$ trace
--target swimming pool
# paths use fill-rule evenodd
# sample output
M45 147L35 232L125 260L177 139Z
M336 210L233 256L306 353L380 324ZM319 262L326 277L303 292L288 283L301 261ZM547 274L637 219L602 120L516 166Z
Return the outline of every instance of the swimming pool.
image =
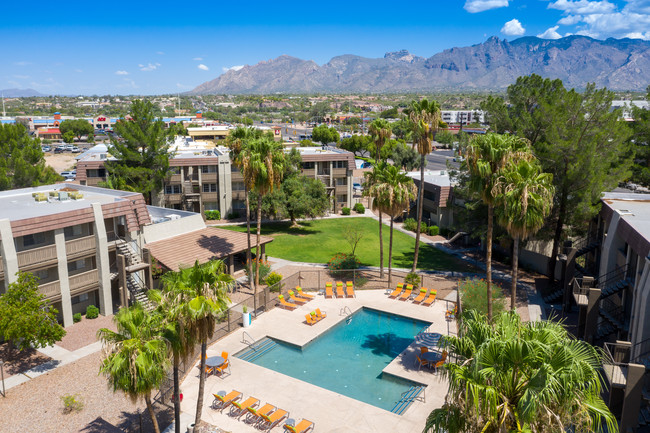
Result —
M264 349L257 352L263 355L250 356L252 352L248 349L235 355L250 362L381 408L390 411L403 393L416 384L410 381L389 375L384 375L381 371L412 342L416 334L430 323L374 310L363 308L302 348L276 340L275 345L267 343Z

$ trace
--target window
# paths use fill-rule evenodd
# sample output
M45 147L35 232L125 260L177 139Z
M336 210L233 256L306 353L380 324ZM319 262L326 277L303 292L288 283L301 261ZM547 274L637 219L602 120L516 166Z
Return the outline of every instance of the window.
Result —
M343 186L347 185L347 179L346 177L342 177L340 178L336 178L336 185L339 186Z
M204 173L216 173L217 171L217 166L215 165L205 165L201 166L201 172Z
M181 185L166 185L165 188L165 194L180 194L181 192Z
M313 162L303 162L302 166L304 170L310 169L314 169L315 167L315 163Z
M337 202L339 203L343 203L347 202L347 195L343 195L345 194L341 195L337 195Z
M232 182L232 190L235 191L244 191L245 189L245 185L243 181L235 181L237 182Z
M43 232L38 232L40 233L36 233L28 235L24 235L23 238L23 246L25 247L37 245L45 243L45 236Z
M334 161L333 164L333 168L346 168L346 161Z
M217 202L205 202L203 203L205 211L206 210L219 210L219 207Z
M83 302L88 301L89 297L90 296L86 293L76 296L71 298L71 304L77 304Z
M83 229L82 225L74 225L76 226L72 226L66 227L64 229L64 235L66 239L75 237L80 236L83 234Z
M206 193L213 192L217 192L217 184L215 183L212 183L208 184L203 184L203 192Z
M425 190L423 194L424 198L433 201L437 201L436 194L435 192Z
M169 174L173 175L177 175L180 174L180 167L170 167L169 172Z
M245 205L245 201L241 200L232 200L232 206L233 210L245 210L246 206Z
M49 276L49 270L47 269L41 269L32 272L34 276L38 278L39 281L43 280L47 280Z
M68 272L72 272L81 269L85 268L86 264L86 260L85 259L81 259L72 262L68 262Z

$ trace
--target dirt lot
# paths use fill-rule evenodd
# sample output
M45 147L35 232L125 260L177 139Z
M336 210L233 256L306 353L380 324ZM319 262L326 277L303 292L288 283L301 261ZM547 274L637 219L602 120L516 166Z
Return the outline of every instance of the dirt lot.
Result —
M49 152L45 154L45 158L46 164L54 168L57 173L74 169L76 166L76 161L74 158L79 154L65 153L56 154Z

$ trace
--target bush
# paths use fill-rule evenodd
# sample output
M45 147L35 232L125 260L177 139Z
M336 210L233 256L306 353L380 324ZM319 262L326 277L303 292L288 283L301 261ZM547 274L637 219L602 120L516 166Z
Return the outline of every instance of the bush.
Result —
M263 260L259 261L260 265L259 274L259 281L264 282L271 272L271 266L267 261ZM258 260L253 259L251 268L252 272L252 276L248 276L248 263L246 263L245 272L249 280L249 284L253 278L254 279L255 274L257 266Z
M452 233L450 229L448 228L440 228L440 230L439 234L442 236L447 238Z
M343 253L337 253L328 263L328 268L332 271L357 269L361 263L359 259L355 255Z
M404 220L403 227L406 231L407 230L415 232L417 229L417 221L412 218L408 218Z
M367 279L369 278L361 277L357 277L354 283L354 284L357 288L361 288L367 284L369 280Z
M475 310L481 314L487 316L487 282L483 279L470 279L468 278L460 283L461 305L462 303L463 312L471 310ZM504 299L501 287L493 282L492 290L493 318L505 310Z
M78 394L72 395L68 394L60 397L64 405L63 411L65 414L70 413L74 411L81 411L84 405L83 400Z
M221 215L219 210L206 210L204 213L207 220L219 220L221 219Z
M354 206L354 211L360 214L364 214L365 212L365 208L363 204L361 203L356 203Z
M351 213L351 211L349 207L343 207L341 210L342 215L350 215Z
M99 315L99 310L96 306L92 305L89 305L86 310L86 318L89 319L94 319L98 317Z
M276 286L271 288L272 293L273 292L279 292L281 288L279 284L278 283L282 280L283 276L280 274L276 272L271 272L267 277L265 280L266 285L269 286Z
M240 214L237 212L232 212L228 214L227 215L226 219L236 219L240 217Z
M428 234L431 236L437 236L439 233L439 227L434 225L433 225L429 227Z
M409 272L406 276L404 280L406 284L410 284L413 285L414 289L418 289L420 287L421 283L421 277L415 272Z
M80 313L75 313L73 316L73 322L76 323L80 322L82 319L82 314Z

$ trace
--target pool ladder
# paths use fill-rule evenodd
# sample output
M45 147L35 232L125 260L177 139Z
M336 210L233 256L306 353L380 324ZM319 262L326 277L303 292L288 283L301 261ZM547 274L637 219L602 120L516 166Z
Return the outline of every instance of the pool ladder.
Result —
M349 325L351 323L352 319L352 313L351 309L347 306L342 307L339 314L340 316L345 315L347 316L346 320L346 324Z
M415 385L410 387L409 389L401 394L400 399L396 403L391 412L399 415L403 414L414 401L420 401L425 402L425 386L419 386Z
M242 336L242 340L241 342L246 344L250 347L254 349L254 344L258 342L244 330ZM247 342L247 336L251 341L249 342L248 340Z

